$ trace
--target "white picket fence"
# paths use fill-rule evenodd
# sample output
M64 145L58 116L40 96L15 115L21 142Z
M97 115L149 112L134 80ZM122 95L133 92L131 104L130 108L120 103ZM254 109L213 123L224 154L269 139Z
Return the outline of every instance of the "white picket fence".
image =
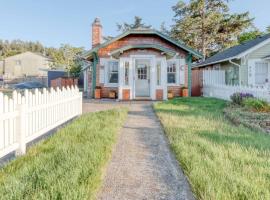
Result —
M203 73L203 85L213 85L217 84L221 85L225 85L225 71L223 70L204 70Z
M203 85L203 96L208 97L213 97L226 100L230 100L230 96L235 93L237 92L246 93L252 94L254 97L266 100L266 101L270 102L270 91L268 88L264 87L260 87L242 86L235 86L225 85L221 85L215 84L217 85Z
M220 70L205 70L207 71L203 71L203 96L208 97L213 97L226 100L230 100L230 96L236 92L247 93L251 94L255 97L266 100L266 101L270 102L270 88L265 86L248 86L230 85L226 85L225 82L225 72Z
M33 91L25 90L22 96L21 93L14 91L11 98L0 93L0 158L10 153L15 151L18 155L26 153L26 144L36 139L51 130L73 118L81 114L82 112L82 94L77 87L58 89L47 89L39 90L37 89Z

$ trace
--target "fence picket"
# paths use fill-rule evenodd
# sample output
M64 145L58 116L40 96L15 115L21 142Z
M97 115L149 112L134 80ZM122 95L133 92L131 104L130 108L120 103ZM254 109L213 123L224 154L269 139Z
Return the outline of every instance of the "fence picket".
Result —
M52 88L39 90L37 89L33 91L25 90L22 97L21 93L14 91L11 98L8 97L0 92L0 158L14 151L19 155L24 154L26 150L26 144L31 141L44 134L50 130L60 125L78 115L81 114L82 104L82 95L77 88L73 87L69 88L57 88L56 90Z

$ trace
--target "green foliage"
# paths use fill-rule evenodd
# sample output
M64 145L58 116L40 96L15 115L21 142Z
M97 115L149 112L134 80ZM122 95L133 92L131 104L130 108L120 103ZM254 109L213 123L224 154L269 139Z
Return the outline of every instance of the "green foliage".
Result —
M37 53L44 54L45 52L45 47L39 42L27 42L19 40L14 40L10 41L6 40L0 40L0 60L5 58L11 56L22 53L27 51L31 51Z
M253 95L248 93L242 93L236 92L238 93L233 93L235 94L231 95L230 99L231 99L233 104L240 105L242 105L244 99L245 100L247 98L253 98Z
M56 133L51 137L30 148L26 155L16 159L9 164L0 171L0 199L10 200L13 199L30 199L34 200L61 199L95 199L97 189L100 187L103 169L110 157L113 145L116 141L118 133L126 117L126 110L114 110L84 115Z
M171 33L172 37L183 41L190 46L199 51L205 56L209 56L212 52L216 52L234 45L237 44L236 37L246 29L251 26L252 20L249 16L248 12L237 14L230 14L228 5L227 1L221 0L191 0L187 3L186 1L180 0L173 8L175 15L174 19L175 23L172 27Z
M270 106L268 102L264 100L260 99L252 98L246 98L248 99L244 99L243 104L246 108L253 110L257 112L270 112Z
M81 47L74 47L70 45L66 44L62 44L60 48L55 48L49 47L51 48L44 47L41 43L37 42L26 42L19 40L8 41L4 41L0 40L0 60L5 58L11 56L28 51L29 51L42 54L51 58L52 58L54 62L51 68L55 69L57 68L66 69L69 71L74 71L75 67L77 72L78 70L78 63L76 63L76 60L78 56L82 53L84 49Z
M240 94L241 93L235 93L230 97L233 103L239 105L243 104L242 103L242 98Z
M118 31L125 32L131 29L145 28L148 29L152 27L151 25L146 25L146 24L142 22L142 18L138 16L135 16L134 18L134 22L135 23L131 24L124 22L123 24L117 23L117 27Z
M266 33L270 33L270 27L269 25L266 29Z
M170 144L176 156L189 180L197 199L210 199L221 200L228 199L232 200L247 199L270 199L270 164L269 160L270 154L270 136L258 131L253 131L243 126L235 126L225 118L223 111L227 104L225 101L208 98L183 98L155 104L155 109L163 125Z
M258 30L254 30L256 31L245 32L239 35L238 37L238 41L240 44L248 41L251 40L255 39L259 36L263 35L263 33Z

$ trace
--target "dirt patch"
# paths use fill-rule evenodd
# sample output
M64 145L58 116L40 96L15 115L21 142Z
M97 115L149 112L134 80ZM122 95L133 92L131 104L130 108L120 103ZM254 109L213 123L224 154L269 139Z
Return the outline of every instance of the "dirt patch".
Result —
M224 111L225 116L231 121L235 124L237 125L241 124L245 126L254 130L258 130L263 132L266 133L270 134L270 113L264 113L254 112L247 109L243 107L233 105L229 105Z

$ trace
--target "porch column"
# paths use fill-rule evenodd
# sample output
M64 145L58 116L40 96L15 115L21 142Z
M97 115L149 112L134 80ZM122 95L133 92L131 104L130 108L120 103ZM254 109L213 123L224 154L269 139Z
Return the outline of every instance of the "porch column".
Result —
M192 54L189 53L187 58L188 72L188 86L189 96L191 96L192 92L192 68L191 70L192 64Z

